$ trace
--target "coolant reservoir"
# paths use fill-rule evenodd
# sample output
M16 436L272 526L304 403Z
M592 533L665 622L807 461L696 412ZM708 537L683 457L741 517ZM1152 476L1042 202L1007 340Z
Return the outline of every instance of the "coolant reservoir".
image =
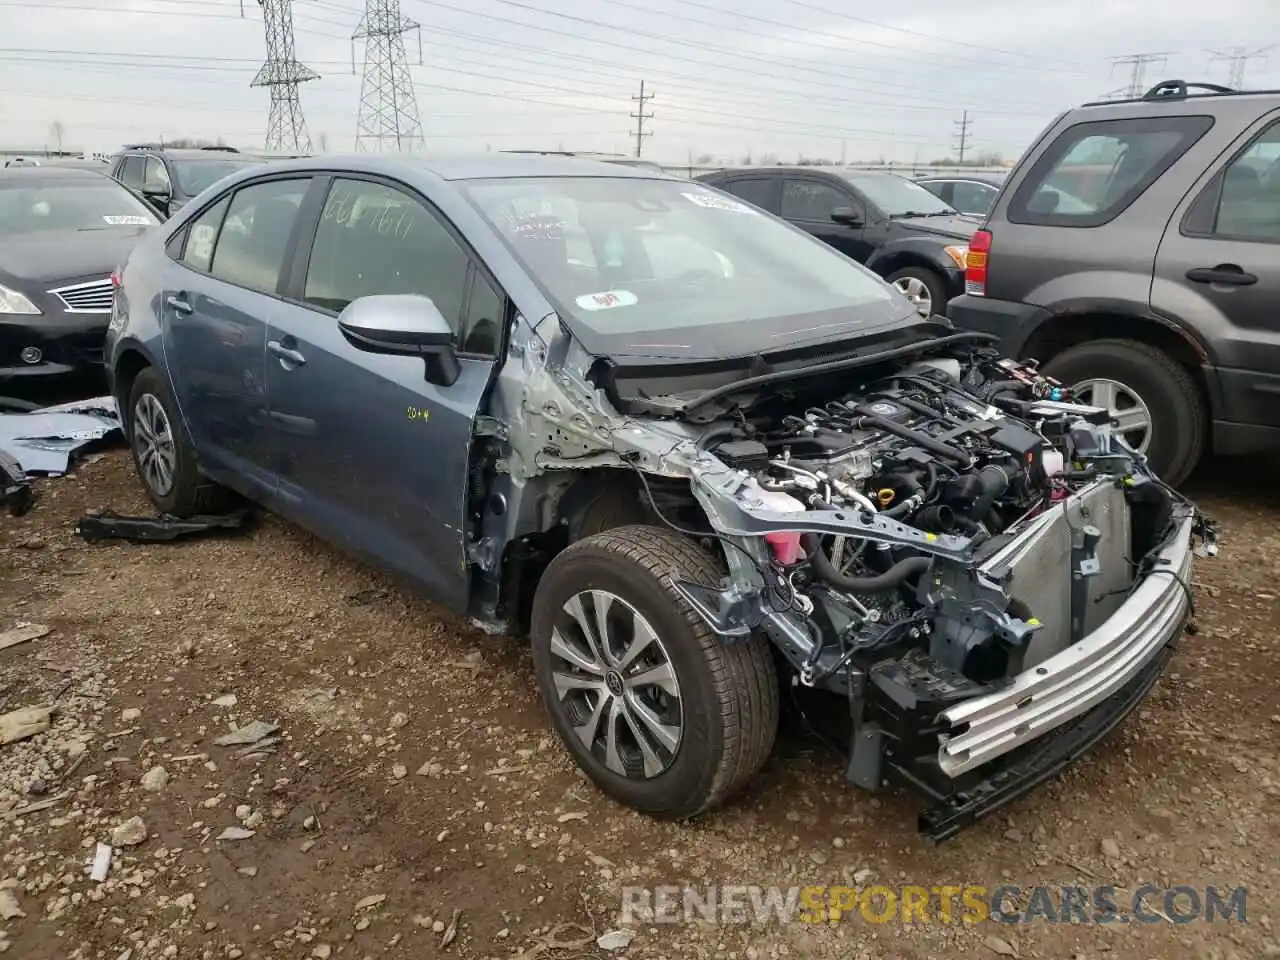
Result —
M802 502L784 492L764 490L754 479L749 479L737 493L737 498L746 508L780 513L803 513L807 509ZM792 531L766 533L765 537L777 562L784 565L790 565L799 562L805 555L801 542L801 533Z

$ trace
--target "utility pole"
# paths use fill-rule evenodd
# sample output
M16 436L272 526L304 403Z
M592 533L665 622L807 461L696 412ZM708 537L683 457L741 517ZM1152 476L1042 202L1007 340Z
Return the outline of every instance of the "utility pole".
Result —
M955 135L958 140L956 147L958 151L958 165L963 165L965 160L966 150L970 139L969 133L972 122L969 118L967 109L963 111L961 120L953 122L955 130Z
M635 138L635 158L641 158L643 138L652 136L652 131L647 132L643 129L645 121L653 118L653 112L645 113L645 103L654 99L654 94L646 94L646 88L645 81L641 80L639 96L632 96L632 100L638 103L637 111L628 115L636 121Z
M1146 89L1144 82L1148 66L1155 64L1167 64L1168 52L1134 54L1112 58L1113 72L1116 66L1130 66L1130 77L1127 86L1113 92L1107 96L1115 95L1122 99L1135 99L1141 97Z
M422 62L420 25L402 14L399 0L366 0L365 12L352 38L353 43L361 38L366 42L360 102L357 119L356 151L419 150L426 146L409 68L403 34L418 30L419 58Z
M1224 51L1209 51L1212 55L1210 63L1223 61L1229 64L1229 77L1226 85L1236 90L1243 89L1246 70L1250 61L1257 59L1266 60L1273 46L1262 47L1251 50L1243 46L1236 46Z
M298 84L320 78L318 74L296 60L291 0L259 0L264 16L267 56L263 65L250 83L251 87L268 87L270 91L270 107L265 145L266 150L311 153L312 145L300 104Z

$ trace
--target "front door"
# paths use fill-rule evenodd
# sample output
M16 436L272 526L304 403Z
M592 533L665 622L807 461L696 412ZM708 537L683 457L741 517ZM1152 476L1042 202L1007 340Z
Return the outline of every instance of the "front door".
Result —
M781 216L858 262L865 263L875 248L864 237L867 212L863 206L852 194L828 182L815 179L789 178L783 181L781 201ZM833 212L840 208L852 209L863 217L863 226L854 226L835 222L832 218Z
M268 330L266 374L272 442L279 476L278 510L320 535L420 583L435 597L459 610L465 609L469 589L465 543L470 446L473 424L491 378L505 318L505 300L434 209L404 188L374 179L336 178L324 203L307 266L298 278L294 306L274 318ZM429 297L456 329L462 374L449 386L428 382L423 359L367 353L349 343L339 329L336 317L351 300L374 294L419 294Z
M265 349L269 319L288 305L276 297L301 202L312 179L292 178L250 184L212 205L190 224L179 259L168 266L160 307L170 368L182 371L172 384L186 424L201 455L202 465L213 477L256 499L269 494L275 487L266 422Z
M1225 405L1217 414L1222 421L1280 427L1280 406L1275 401L1280 379L1280 115L1274 113L1258 122L1233 153L1209 170L1170 220L1158 251L1151 300L1152 311L1198 329L1214 346Z

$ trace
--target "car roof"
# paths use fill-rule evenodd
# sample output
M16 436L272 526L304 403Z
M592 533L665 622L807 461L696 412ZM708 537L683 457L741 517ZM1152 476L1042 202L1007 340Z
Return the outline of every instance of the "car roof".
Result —
M995 172L930 174L916 178L917 182L950 181L970 181L988 184L994 186L999 186L1008 178L1009 171Z
M110 179L105 163L102 170L68 165L34 166L20 166L0 168L0 180L44 180L81 181L93 178Z
M639 179L681 179L657 170L584 158L530 154L484 153L486 154L433 157L403 154L333 154L283 161L278 165L287 169L305 170L326 169L347 169L385 174L391 176L403 176L417 172L426 172L448 181L534 177L601 177Z

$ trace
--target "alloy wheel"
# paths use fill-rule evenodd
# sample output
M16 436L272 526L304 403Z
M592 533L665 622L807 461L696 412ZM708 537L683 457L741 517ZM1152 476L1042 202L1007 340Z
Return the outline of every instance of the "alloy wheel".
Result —
M919 278L910 276L904 276L894 281L893 286L911 302L922 316L928 317L932 315L932 298L927 284Z
M151 393L143 393L135 403L132 427L134 453L139 471L148 488L154 496L163 497L169 494L173 488L177 465L177 454L172 425L160 400Z
M649 779L661 774L672 765L681 745L683 713L680 689L674 666L654 629L645 617L623 599L605 590L584 590L570 597L559 612L550 640L556 708L564 712L573 731L585 748L611 772L633 779Z
M1138 452L1145 454L1151 442L1152 415L1145 401L1134 391L1123 383L1108 379L1089 379L1074 384L1073 391L1082 403L1106 409L1115 422L1115 432L1131 447Z

